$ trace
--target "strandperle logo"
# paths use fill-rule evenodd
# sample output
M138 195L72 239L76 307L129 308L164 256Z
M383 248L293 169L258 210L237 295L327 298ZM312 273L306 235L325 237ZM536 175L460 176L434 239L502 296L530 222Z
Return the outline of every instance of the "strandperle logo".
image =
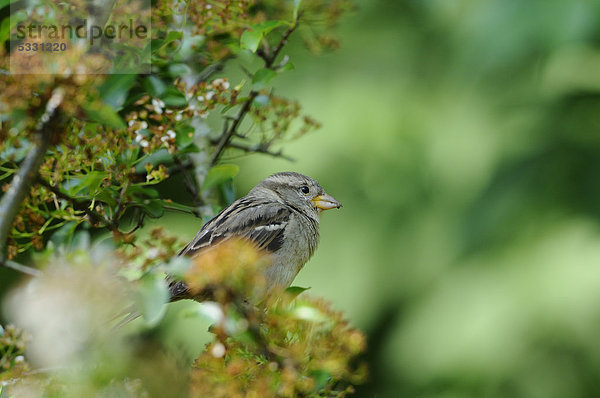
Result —
M27 24L19 23L16 28L16 39L46 39L55 40L76 39L87 39L90 45L94 45L94 41L105 40L112 40L116 39L120 40L133 38L144 39L148 37L148 28L144 25L137 24L133 19L129 19L127 24L123 23L116 25L109 24L104 27L92 24L88 26L87 19L84 19L81 23L75 26L71 25L62 25L58 26L53 24L48 25L29 23Z
M151 69L151 15L150 0L29 0L25 2L17 1L11 3L10 40L10 73L15 74L142 74L149 73Z

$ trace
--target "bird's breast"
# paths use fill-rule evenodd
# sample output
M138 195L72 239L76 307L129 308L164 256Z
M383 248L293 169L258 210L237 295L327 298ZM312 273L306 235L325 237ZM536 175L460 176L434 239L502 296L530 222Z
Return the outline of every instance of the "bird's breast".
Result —
M295 277L316 250L319 240L319 230L318 223L308 220L303 217L292 217L286 227L283 246L273 254L273 264L266 271L267 285L271 288L278 287L285 288L291 285Z

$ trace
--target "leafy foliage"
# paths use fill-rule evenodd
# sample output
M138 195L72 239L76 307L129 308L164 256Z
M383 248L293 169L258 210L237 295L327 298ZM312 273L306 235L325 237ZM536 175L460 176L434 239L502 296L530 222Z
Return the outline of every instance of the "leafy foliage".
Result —
M127 344L123 332L106 327L106 321L126 302L134 302L149 327L160 323L169 297L165 275L186 280L199 296L213 299L215 339L196 361L189 379L182 377L177 391L194 396L236 394L251 390L262 396L343 396L365 379L365 369L354 361L365 348L365 338L323 301L297 297L301 289L292 294L278 292L255 308L265 292L260 270L269 260L242 242L231 242L193 262L175 257L182 243L158 228L145 241L137 235L147 218L159 218L167 211L180 211L208 219L234 195L230 184L239 167L221 162L225 154L258 153L285 158L280 145L319 127L319 123L302 113L298 102L273 94L272 85L278 75L294 69L289 57L282 52L294 31L299 30L311 50L335 47L329 33L342 14L353 7L346 1L283 2L238 0L172 2L159 0L152 5L152 74L92 74L112 62L98 54L91 56L70 45L57 62L57 74L0 75L0 203L13 199L15 190L26 190L16 214L3 214L0 233L0 264L32 259L44 274L13 294L8 310L32 335L29 355L34 366L50 368L49 374L27 375L21 332L11 326L0 330L0 380L10 379L9 394L43 396L164 396L174 375L188 374L190 368L149 349L148 361L138 361L138 347ZM263 64L237 82L222 72L225 64L235 58ZM44 141L40 167L30 171L31 181L17 177ZM182 180L189 197L169 197L164 185ZM10 54L7 45L0 47L2 71L9 69ZM152 375L164 375L162 387L145 375L144 365L152 369ZM98 244L95 238L109 231L112 240ZM76 60L77 72L63 66ZM9 37L1 30L0 40Z

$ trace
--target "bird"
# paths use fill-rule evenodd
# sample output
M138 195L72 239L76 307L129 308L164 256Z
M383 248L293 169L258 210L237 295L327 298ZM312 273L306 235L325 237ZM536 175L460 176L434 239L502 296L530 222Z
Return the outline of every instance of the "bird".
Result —
M244 196L227 206L213 218L203 225L195 236L177 255L182 256L198 256L207 250L229 239L246 239L258 249L265 251L271 255L271 262L264 272L267 290L289 287L296 276L312 256L317 248L320 237L319 228L321 211L343 207L340 202L325 192L323 188L315 179L296 172L279 172L269 176L260 182ZM200 296L191 291L186 283L180 280L168 279L170 302L186 299L202 300Z

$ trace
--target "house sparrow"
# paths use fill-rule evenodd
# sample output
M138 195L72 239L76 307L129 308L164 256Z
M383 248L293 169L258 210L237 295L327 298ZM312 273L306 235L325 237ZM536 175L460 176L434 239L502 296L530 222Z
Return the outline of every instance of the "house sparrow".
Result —
M324 210L342 207L341 203L326 193L316 180L295 172L281 172L269 176L258 184L245 196L232 203L204 225L190 243L181 250L179 255L193 256L231 237L246 238L259 249L269 252L273 260L264 272L268 291L278 287L287 288L301 269L314 253L319 242L319 215ZM183 299L200 299L192 294L184 282L171 280L169 284L170 301L177 301Z

